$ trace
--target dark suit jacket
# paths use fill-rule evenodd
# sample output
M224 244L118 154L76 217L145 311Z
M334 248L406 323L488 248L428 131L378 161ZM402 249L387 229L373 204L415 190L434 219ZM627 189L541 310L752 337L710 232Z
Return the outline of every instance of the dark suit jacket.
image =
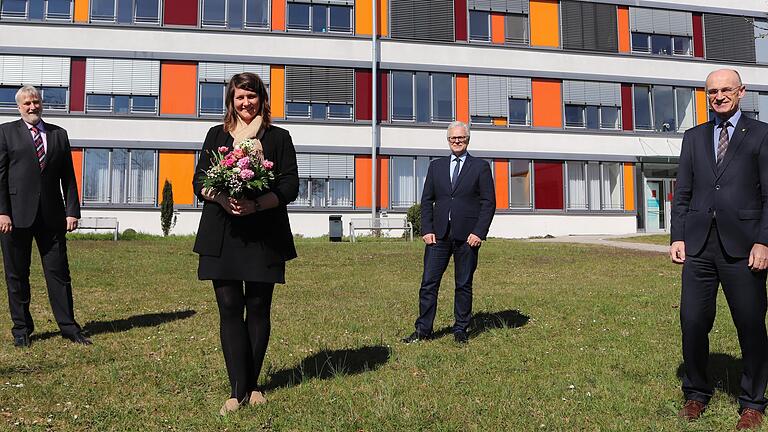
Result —
M768 244L768 124L751 119L742 114L734 132L723 160L718 168L715 161L714 148L714 121L708 122L688 130L684 135L679 165L671 218L671 241L685 241L686 255L696 255L702 250L713 219L716 215L717 226L723 246L728 255L734 257L747 257L754 243Z
M10 215L15 228L27 228L33 225L39 209L41 210L41 218L47 228L66 230L66 216L80 218L80 204L70 145L66 131L61 127L44 122L47 144L45 168L41 173L31 133L22 119L0 125L0 214Z
M450 157L439 158L431 162L428 169L421 200L421 227L422 235L434 233L438 239L446 237L450 215L451 229L455 240L465 241L471 232L482 239L486 238L495 210L495 192L490 165L484 160L475 158L468 154L461 170L455 188L451 188L450 171Z
M193 251L203 255L219 256L224 242L225 223L230 223L246 243L261 243L265 248L259 248L266 262L286 261L297 257L290 227L286 205L296 199L298 192L298 171L295 150L289 133L284 129L274 126L267 128L261 140L265 158L274 162L275 182L271 189L278 197L280 204L275 208L257 212L247 216L230 216L219 204L205 200L201 194L206 170L211 166L211 156L221 146L233 147L233 139L223 128L223 124L211 128L206 137L193 179L193 189L204 205Z

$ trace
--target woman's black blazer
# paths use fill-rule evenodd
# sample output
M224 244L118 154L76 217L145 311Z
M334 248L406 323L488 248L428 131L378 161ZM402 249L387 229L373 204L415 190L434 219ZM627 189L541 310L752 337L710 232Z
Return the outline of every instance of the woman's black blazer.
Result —
M297 198L299 181L295 150L289 133L284 129L272 125L266 129L261 141L266 159L274 162L275 181L270 190L276 194L280 202L276 208L260 211L247 216L231 216L217 203L204 200L201 194L205 172L211 167L212 157L220 146L233 147L233 139L224 129L222 124L211 128L207 135L198 161L193 180L193 190L204 205L195 244L193 250L200 255L220 256L224 242L225 224L229 223L237 227L236 232L247 243L261 242L265 247L265 259L287 261L297 257L286 206Z

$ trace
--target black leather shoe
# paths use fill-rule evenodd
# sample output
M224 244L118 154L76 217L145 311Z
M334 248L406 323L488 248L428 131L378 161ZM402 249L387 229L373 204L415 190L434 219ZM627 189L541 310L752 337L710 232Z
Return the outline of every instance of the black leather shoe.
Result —
M402 339L402 343L408 344L424 340L428 340L429 339L429 335L425 335L421 333L417 332L413 332L412 334Z
M456 343L465 344L469 343L468 342L468 336L467 332L463 331L459 331L454 333L454 339Z
M30 347L31 345L31 340L29 336L30 335L22 335L18 336L14 336L14 346L18 348L23 348Z
M74 343L78 344L87 345L92 345L92 340L84 335L82 332L80 332L70 335L62 335L62 337L69 340Z

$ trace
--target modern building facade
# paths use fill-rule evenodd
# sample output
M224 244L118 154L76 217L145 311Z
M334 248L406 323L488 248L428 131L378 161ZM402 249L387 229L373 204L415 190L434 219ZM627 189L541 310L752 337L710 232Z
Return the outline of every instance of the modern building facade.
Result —
M179 217L173 233L195 232L201 209L190 188L194 165L207 129L221 121L225 83L233 73L255 71L269 86L274 123L289 130L298 152L302 192L290 209L293 231L308 236L327 234L329 214L342 214L346 231L348 218L370 216L372 206L393 216L419 201L429 159L448 154L444 128L454 119L472 123L471 153L491 163L496 185L497 213L489 235L503 237L667 230L670 200L683 131L709 118L702 81L712 69L727 67L738 69L749 92L741 105L748 116L768 118L768 4L763 0L722 1L686 0L673 3L651 0L576 1L572 0L376 0L236 0L0 0L0 122L16 119L14 95L20 84L40 86L47 108L46 119L69 130L84 216L117 216L121 227L160 233L159 202L164 181L172 182ZM372 8L377 7L377 92L372 92ZM376 193L372 191L372 104L377 103Z

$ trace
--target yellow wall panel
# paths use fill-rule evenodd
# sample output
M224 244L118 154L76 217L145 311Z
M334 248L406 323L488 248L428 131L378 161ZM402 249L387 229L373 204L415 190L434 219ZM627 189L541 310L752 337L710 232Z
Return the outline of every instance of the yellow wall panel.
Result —
M529 13L531 40L531 46L560 47L559 18L559 0L531 0L529 6L530 6Z
M170 181L172 185L174 204L183 205L192 205L194 202L194 196L192 186L195 164L195 153L188 151L159 151L158 174L158 204L161 200L163 187L166 179Z

